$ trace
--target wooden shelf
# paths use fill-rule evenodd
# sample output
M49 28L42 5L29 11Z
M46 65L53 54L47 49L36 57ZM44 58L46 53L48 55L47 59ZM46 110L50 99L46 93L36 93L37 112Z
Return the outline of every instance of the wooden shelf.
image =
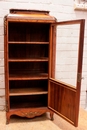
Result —
M15 111L16 112L20 110L26 110L24 111L31 109L31 107L27 108L22 108L24 107L19 108L13 107L15 108L11 107L9 110L10 112ZM44 110L42 109L47 110L48 110L48 107L46 106L41 106L39 107L32 107L32 111L36 110L34 111L39 110Z
M37 80L44 79L48 79L48 74L45 73L41 74L35 74L31 75L26 73L27 74L10 74L9 76L9 80Z
M45 90L42 89L44 88L15 88L17 89L13 88L11 89L10 90L10 96L14 96L25 95L33 95L46 94L49 92Z
M21 41L8 41L8 44L49 44L49 42L29 42L23 41L25 42Z
M33 59L35 58L30 59L24 58L19 59L17 58L18 59L15 58L11 59L13 58L7 60L10 62L43 62L48 61L48 58L39 58L35 59L37 58Z

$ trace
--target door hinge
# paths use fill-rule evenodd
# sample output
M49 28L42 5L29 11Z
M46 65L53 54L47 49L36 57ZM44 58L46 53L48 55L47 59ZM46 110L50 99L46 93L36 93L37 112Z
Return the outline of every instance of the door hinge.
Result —
M77 80L77 82L80 82L82 78L81 77L81 73L78 73Z
M7 24L6 20L7 22L7 17L5 15L4 22L4 35L6 35Z

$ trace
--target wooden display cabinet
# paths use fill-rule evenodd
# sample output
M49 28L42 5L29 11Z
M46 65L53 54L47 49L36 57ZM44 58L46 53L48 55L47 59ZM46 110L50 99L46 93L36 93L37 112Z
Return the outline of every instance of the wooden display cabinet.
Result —
M36 116L39 116L46 112L50 112L51 118L52 120L53 118L53 113L55 113L59 115L71 123L76 126L78 125L79 103L80 93L81 80L82 66L83 41L84 37L84 20L78 20L59 22L56 21L55 17L49 15L49 12L47 11L27 10L11 9L9 14L4 18L4 44L5 71L5 79L6 101L6 115L7 123L9 123L10 117L12 115L19 115L17 116L32 118ZM78 54L78 65L77 80L77 84L76 88L72 88L72 86L68 85L65 83L55 80L55 74L54 70L55 66L55 61L56 39L56 27L59 25L69 25L76 24L80 24L80 30ZM65 95L67 98L63 99ZM66 109L64 108L63 104L65 105ZM70 98L72 100L67 100Z

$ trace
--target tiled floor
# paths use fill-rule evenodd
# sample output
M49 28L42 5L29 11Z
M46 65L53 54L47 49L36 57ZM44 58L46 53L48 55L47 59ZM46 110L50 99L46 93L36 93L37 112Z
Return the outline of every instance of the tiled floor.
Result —
M54 121L48 120L50 119L45 116L47 115L44 115L40 117L32 119L26 119L18 117L11 118L10 123L11 124L6 125L5 122L6 124L5 116L5 112L0 112L0 130L87 130L87 112L82 109L80 109L80 112L79 125L77 128L73 126L58 116L56 114L54 117Z

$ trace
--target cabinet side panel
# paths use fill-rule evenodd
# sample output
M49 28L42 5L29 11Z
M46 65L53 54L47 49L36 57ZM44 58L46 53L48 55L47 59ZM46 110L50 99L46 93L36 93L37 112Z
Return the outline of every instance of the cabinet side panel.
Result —
M8 31L8 26L7 17L5 17L4 20L4 58L5 72L5 90L6 104L6 110L8 113L9 109L9 89L8 91L9 86L8 75L9 75L8 70L8 33L7 29Z

